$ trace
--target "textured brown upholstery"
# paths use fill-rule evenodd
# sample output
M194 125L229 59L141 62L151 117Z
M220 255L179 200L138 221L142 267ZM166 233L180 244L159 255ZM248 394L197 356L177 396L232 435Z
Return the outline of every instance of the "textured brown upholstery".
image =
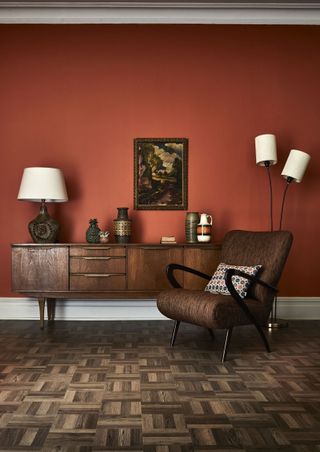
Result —
M214 329L224 329L229 328L235 325L244 325L250 323L243 312L234 301L231 296L221 295L215 295L208 292L187 290L183 289L173 289L165 291L159 296L158 303L158 307L161 313L172 319L194 324ZM246 299L246 303L261 325L263 325L268 317L269 313L261 309L261 305L259 301L252 299Z
M230 295L216 295L209 292L188 290L179 288L171 289L161 292L158 297L157 304L159 311L166 316L176 321L178 329L180 321L194 324L206 327L210 329L231 329L235 326L249 324L254 322L260 334L264 335L258 325L265 325L271 312L275 292L258 284L254 284L249 291L248 297L239 303ZM263 266L257 278L275 288L278 283L281 275L292 243L292 234L287 231L266 232L230 231L223 240L221 262L232 265L251 266L259 264ZM248 316L241 304L246 304L254 318ZM175 331L172 346L175 339Z
M259 273L259 278L272 286L277 287L279 281L292 243L292 234L287 231L263 232L231 231L224 237L222 248L221 261L228 264L239 265L248 265L250 266L258 264L262 265L262 269ZM270 311L271 310L274 293L256 284L249 293L256 299L269 306Z

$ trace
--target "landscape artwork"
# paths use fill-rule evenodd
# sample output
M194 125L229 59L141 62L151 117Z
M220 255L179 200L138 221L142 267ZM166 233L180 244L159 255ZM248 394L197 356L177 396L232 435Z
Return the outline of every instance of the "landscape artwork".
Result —
M188 150L188 140L185 138L138 138L134 140L134 205L135 209L148 210L187 210L187 172Z

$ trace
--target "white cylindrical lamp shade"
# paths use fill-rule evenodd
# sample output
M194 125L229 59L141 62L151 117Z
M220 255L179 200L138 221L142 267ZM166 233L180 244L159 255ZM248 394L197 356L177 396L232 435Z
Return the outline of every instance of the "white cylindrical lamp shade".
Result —
M37 202L41 202L43 200L47 202L64 202L68 200L64 177L62 171L56 168L40 167L32 167L28 168L25 168L23 174L17 199Z
M301 182L307 167L310 160L310 155L302 151L293 149L295 150L291 150L281 174L286 179L290 178L297 183Z
M265 166L265 162L269 162L269 165L275 165L277 162L277 150L276 139L275 135L271 134L263 134L256 137L255 140L256 164L260 166Z

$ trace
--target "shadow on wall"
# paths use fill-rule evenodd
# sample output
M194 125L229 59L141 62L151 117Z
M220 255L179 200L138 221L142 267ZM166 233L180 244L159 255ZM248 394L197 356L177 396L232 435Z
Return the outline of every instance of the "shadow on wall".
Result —
M70 213L69 205L67 204L72 203L76 204L81 201L83 193L82 188L81 179L77 171L77 167L73 165L72 170L63 168L68 196L68 200L66 203L62 203L50 204L50 214L55 218L56 218L60 225L59 242L66 242L64 243L72 242L73 233L77 220L74 214ZM85 232L85 224L84 226L84 234ZM85 240L85 234L84 236L84 242Z

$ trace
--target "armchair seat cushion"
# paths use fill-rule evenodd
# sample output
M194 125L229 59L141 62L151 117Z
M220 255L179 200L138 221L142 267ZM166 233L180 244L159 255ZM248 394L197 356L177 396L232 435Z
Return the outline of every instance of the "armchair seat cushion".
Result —
M209 292L183 289L170 289L161 292L158 297L157 306L160 312L164 315L172 319L191 323L213 329L228 329L235 325L245 325L251 323L243 311L236 303L230 295L213 294ZM267 321L269 310L263 308L261 302L247 297L244 302L247 305L259 324L264 325Z

